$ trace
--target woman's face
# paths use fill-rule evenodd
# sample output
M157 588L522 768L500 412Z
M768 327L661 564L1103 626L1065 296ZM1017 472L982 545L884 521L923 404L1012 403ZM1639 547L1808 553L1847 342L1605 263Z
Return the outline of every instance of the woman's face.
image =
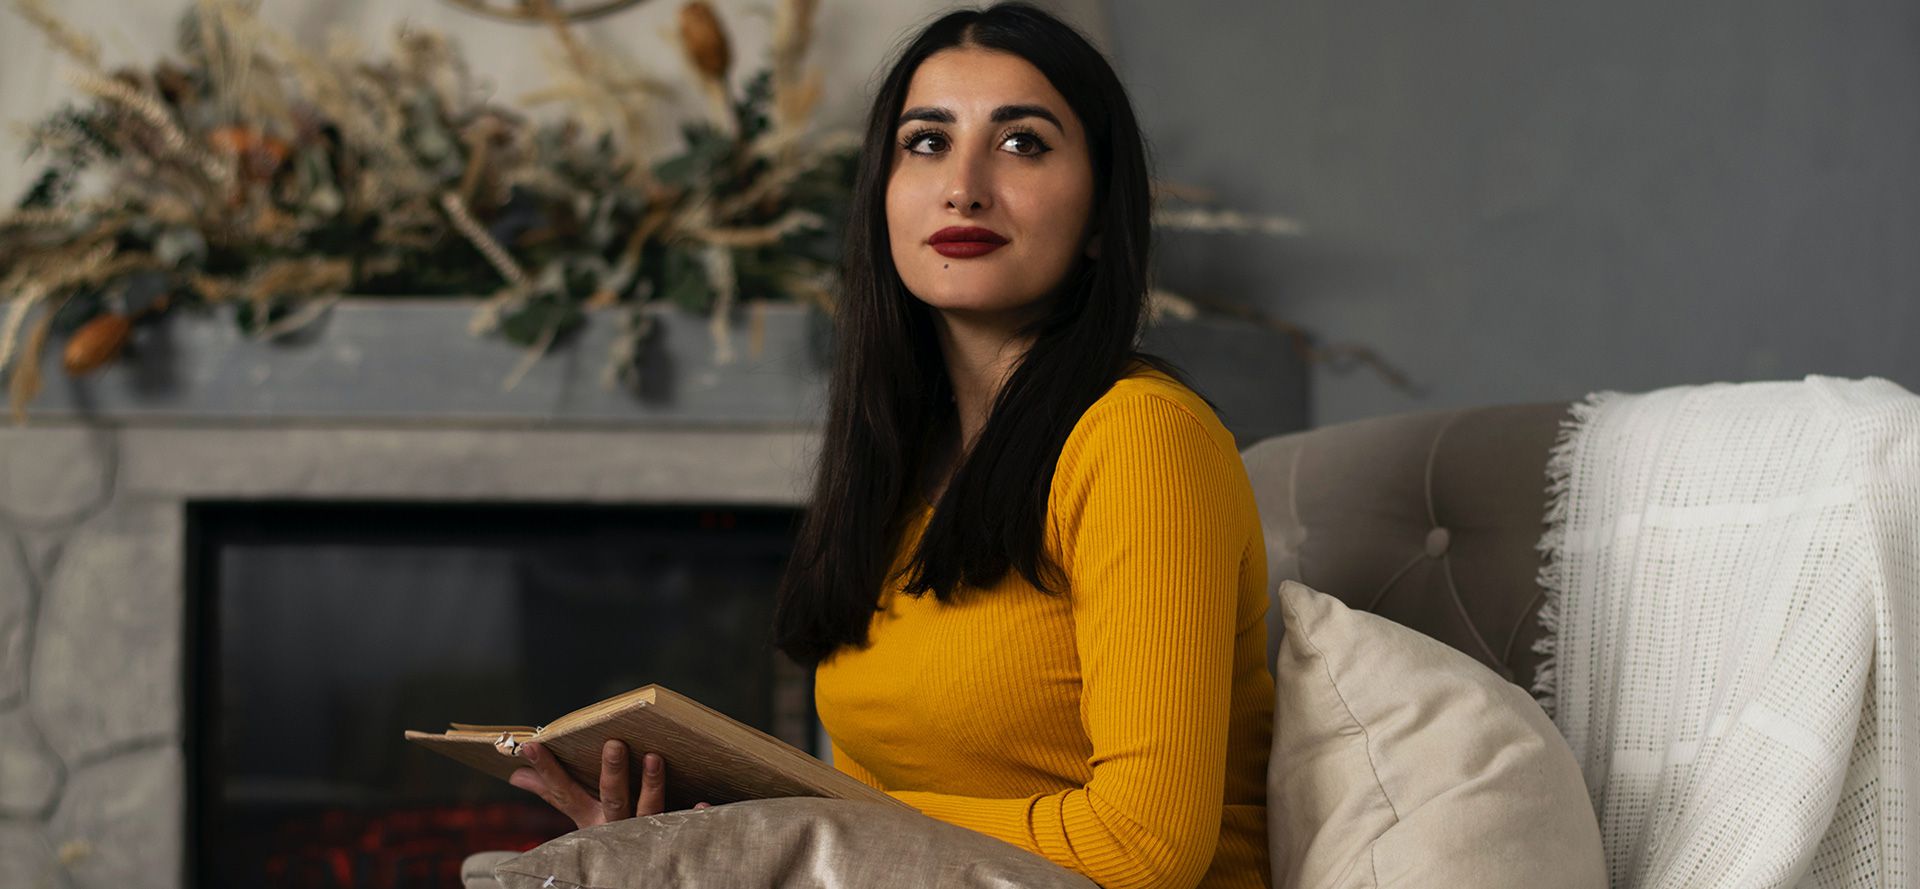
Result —
M896 129L886 202L892 260L908 291L945 315L1002 315L1023 321L1044 309L1045 300L1089 250L1094 181L1085 132L1066 102L1039 70L1017 55L971 47L953 47L927 57L913 75Z

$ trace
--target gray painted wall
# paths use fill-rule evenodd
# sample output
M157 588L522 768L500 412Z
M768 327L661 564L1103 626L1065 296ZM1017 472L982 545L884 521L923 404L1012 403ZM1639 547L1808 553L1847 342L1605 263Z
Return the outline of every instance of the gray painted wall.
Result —
M1145 120L1163 178L1216 188L1232 207L1294 217L1308 230L1281 243L1255 237L1163 236L1159 280L1170 288L1252 303L1332 339L1372 344L1427 388L1425 397L1403 396L1367 372L1315 369L1315 421L1321 424L1386 413L1473 404L1572 398L1599 387L1636 391L1682 383L1798 378L1809 373L1883 376L1920 391L1920 5L1907 0L1561 3L1358 3L1327 0L1219 0L1199 5L1113 0L1108 11L1112 50Z

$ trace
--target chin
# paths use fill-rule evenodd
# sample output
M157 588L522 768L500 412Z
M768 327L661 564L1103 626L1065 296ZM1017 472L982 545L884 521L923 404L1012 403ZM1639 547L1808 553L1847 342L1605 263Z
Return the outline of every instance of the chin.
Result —
M1025 309L1038 297L1008 299L1004 290L990 287L958 287L942 286L921 291L909 288L922 302L937 310L957 312L994 313Z

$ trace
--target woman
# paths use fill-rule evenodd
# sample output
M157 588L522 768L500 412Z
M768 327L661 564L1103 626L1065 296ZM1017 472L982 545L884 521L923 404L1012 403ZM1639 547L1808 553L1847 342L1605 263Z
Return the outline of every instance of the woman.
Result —
M1231 437L1210 408L1161 361L1133 350L1147 294L1150 192L1143 142L1123 88L1102 55L1069 27L1028 5L1009 3L939 18L905 48L878 91L868 122L847 237L829 410L815 489L779 594L775 641L794 660L816 667L816 703L837 767L930 815L1027 849L1108 887L1267 885L1264 785L1274 695L1265 655L1265 551L1250 485ZM610 818L626 807L624 776L602 794ZM641 815L659 811L660 779L642 783ZM572 786L576 809L596 818L584 790Z

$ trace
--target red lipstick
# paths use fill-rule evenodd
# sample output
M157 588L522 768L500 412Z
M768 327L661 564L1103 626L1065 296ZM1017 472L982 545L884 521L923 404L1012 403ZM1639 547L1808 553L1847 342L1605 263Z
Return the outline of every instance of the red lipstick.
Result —
M968 258L982 256L1009 242L1007 238L989 229L978 227L947 227L936 232L927 240L935 251L950 258Z

